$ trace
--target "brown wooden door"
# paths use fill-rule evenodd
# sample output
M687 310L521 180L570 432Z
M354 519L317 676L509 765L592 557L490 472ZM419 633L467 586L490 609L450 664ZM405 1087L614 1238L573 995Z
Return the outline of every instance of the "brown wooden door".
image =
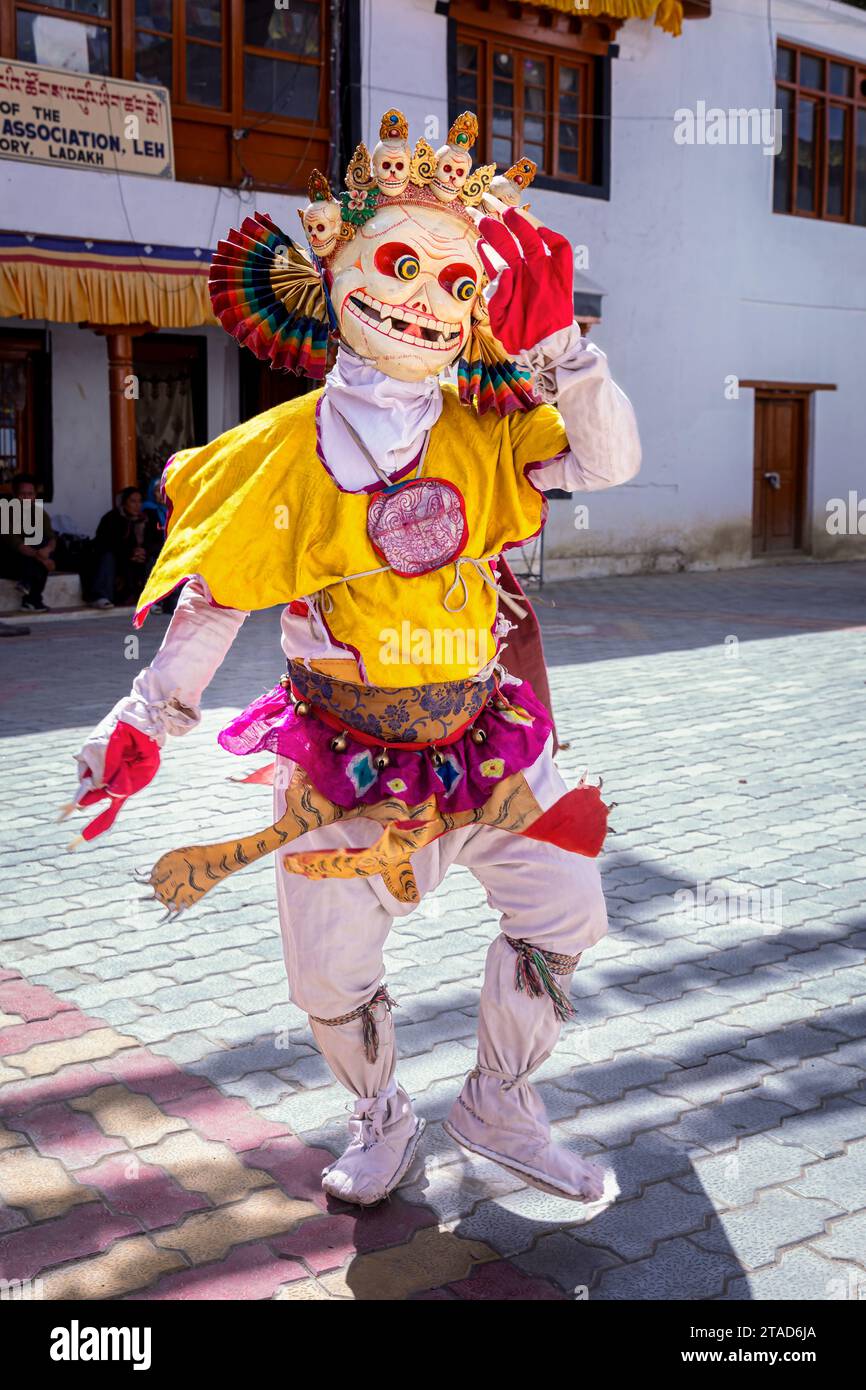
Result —
M809 394L805 392L756 392L753 504L753 551L755 555L803 550L804 546L804 524L808 450Z

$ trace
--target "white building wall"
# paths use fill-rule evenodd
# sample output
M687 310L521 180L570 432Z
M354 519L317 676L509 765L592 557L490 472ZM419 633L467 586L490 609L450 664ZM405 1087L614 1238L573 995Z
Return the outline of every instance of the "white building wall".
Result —
M588 274L607 289L602 323L591 335L609 355L614 374L635 403L646 457L640 476L625 488L552 504L546 540L550 574L747 563L751 561L754 392L744 389L736 400L725 399L726 378L835 383L839 390L813 396L811 536L814 553L831 559L866 551L866 537L829 537L825 531L826 501L858 487L865 493L866 392L861 385L866 352L866 228L772 214L772 159L758 146L685 146L674 142L674 112L680 107L771 108L775 105L774 62L766 9L750 0L726 0L709 19L685 22L681 38L669 37L649 23L630 21L619 30L620 57L613 61L611 195L608 201L532 189L532 211L589 251ZM378 0L364 7L363 51L371 61L364 82L365 130L373 136L380 113L393 104L404 109L417 136L431 118L447 131L447 20L435 14L434 0ZM774 35L866 61L866 13L832 0L774 0L770 14ZM589 505L589 530L575 530L574 505L583 500Z

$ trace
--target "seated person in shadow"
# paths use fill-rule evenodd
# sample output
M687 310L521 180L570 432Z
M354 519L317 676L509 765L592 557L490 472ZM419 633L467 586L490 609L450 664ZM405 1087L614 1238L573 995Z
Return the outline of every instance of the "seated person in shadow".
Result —
M108 608L116 604L131 605L136 603L162 544L163 539L153 512L144 510L141 490L132 486L123 489L118 496L115 508L103 516L98 525L94 545L95 564L90 600L97 608Z

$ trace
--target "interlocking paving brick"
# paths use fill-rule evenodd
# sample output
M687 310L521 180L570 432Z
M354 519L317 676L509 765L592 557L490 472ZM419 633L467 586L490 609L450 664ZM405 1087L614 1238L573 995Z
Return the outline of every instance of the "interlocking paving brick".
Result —
M845 1210L855 1213L866 1207L866 1193L864 1189L864 1173L866 1169L866 1142L859 1142L851 1145L845 1154L820 1163L814 1163L804 1172L789 1182L789 1186L795 1191L809 1197L823 1197L836 1203Z
M148 1290L126 1296L137 1301L225 1301L270 1299L286 1286L306 1278L306 1270L298 1263L275 1256L265 1243L260 1242L232 1250L225 1258L213 1263L167 1275Z
M676 1238L659 1244L650 1257L604 1270L599 1276L592 1294L593 1300L690 1300L711 1299L720 1296L727 1280L739 1272L740 1266L734 1257L702 1249L686 1239Z
M275 1186L252 1194L239 1201L208 1211L191 1214L169 1231L161 1231L153 1233L153 1241L160 1247L180 1250L195 1265L222 1259L232 1247L252 1239L279 1235L292 1229L307 1217L319 1215L319 1209L312 1203L289 1197Z
M207 1206L207 1198L185 1190L161 1169L141 1162L137 1154L128 1151L124 1156L115 1155L77 1173L78 1179L102 1194L114 1211L134 1217L147 1231L176 1223L183 1215Z
M480 1242L462 1239L451 1232L428 1226L420 1231L405 1245L360 1255L347 1268L321 1275L319 1283L331 1295L367 1300L405 1299L412 1294L447 1285L468 1277L475 1265L497 1258L494 1252Z
M36 1107L19 1118L11 1117L9 1123L28 1137L35 1148L48 1157L61 1160L66 1167L74 1170L88 1165L125 1146L116 1139L109 1138L89 1116L78 1113L68 1105L61 1102L55 1102Z
M97 1027L73 1038L33 1046L28 1051L7 1057L8 1063L19 1068L31 1077L45 1076L71 1064L107 1057L135 1043L137 1039L117 1033L113 1028Z
M122 1138L133 1148L140 1148L157 1143L167 1135L186 1128L184 1121L164 1112L146 1096L131 1091L125 1086L118 1084L103 1087L70 1102L73 1108L90 1113L104 1132Z
M728 1284L724 1297L733 1300L832 1300L836 1301L861 1300L866 1296L866 1274L860 1265L824 1259L807 1247L785 1254L778 1265L737 1277Z
M179 1252L157 1249L145 1235L118 1241L107 1253L76 1262L42 1276L42 1297L47 1300L105 1300L148 1287L161 1275L185 1265Z
M707 1249L735 1255L746 1269L754 1269L772 1263L783 1248L804 1242L817 1235L822 1235L831 1219L839 1216L839 1209L834 1203L821 1200L804 1201L787 1190L769 1190L759 1194L757 1201L748 1207L714 1216L707 1230L697 1232L690 1237L693 1242Z
M0 1152L0 1198L11 1207L23 1209L32 1220L37 1221L61 1215L77 1204L92 1201L96 1195L92 1190L74 1180L58 1160L42 1156L26 1146Z
M267 1185L272 1181L265 1173L250 1170L223 1144L202 1139L192 1131L183 1130L168 1135L156 1144L137 1150L143 1162L164 1168L183 1188L204 1194L217 1205L240 1200L253 1189Z
M0 1239L0 1268L7 1279L23 1279L37 1276L50 1267L104 1251L118 1239L138 1232L137 1223L132 1219L115 1215L102 1202L90 1202L76 1208L58 1220L44 1222Z

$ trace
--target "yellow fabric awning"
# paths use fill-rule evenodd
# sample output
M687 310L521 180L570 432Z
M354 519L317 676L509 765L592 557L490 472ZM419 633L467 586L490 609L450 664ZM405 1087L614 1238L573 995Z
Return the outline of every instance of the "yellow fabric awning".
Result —
M678 36L682 33L683 10L682 0L527 0L528 3L579 17L583 15L604 16L623 20L634 19L648 20L653 18L656 25L673 36Z
M155 328L181 328L215 323L208 291L208 272L211 254L208 250L91 241L14 233L0 233L0 318L22 317L28 319L110 325L150 324Z

